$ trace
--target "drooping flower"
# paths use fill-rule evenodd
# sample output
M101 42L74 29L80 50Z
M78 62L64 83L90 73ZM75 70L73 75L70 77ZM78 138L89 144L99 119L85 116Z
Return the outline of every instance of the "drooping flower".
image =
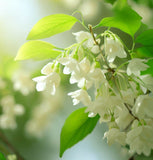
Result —
M153 96L147 95L140 95L136 100L135 104L132 110L138 117L142 119L145 118L152 118L153 116Z
M45 75L46 76L41 76L34 78L33 77L33 81L37 82L36 87L37 91L42 91L46 90L47 91L52 95L54 95L56 91L56 88L59 86L61 78L60 77L58 73L54 72L54 70L52 68L53 63L48 63L46 66L45 65L41 71L41 73Z
M94 54L98 54L100 51L100 49L98 45L96 44L95 43L93 38L91 34L92 33L81 31L80 32L74 33L72 34L75 35L76 39L77 42L80 43L84 41L83 45L87 48L91 50ZM98 39L96 40L98 44L100 43L100 39ZM96 35L95 36L96 38Z
M121 43L117 38L107 37L106 36L106 40L104 45L105 53L106 57L107 55L107 59L109 62L113 62L114 61L116 57L122 58L126 58L127 55L122 44Z
M108 129L110 130L104 133L104 138L107 138L107 142L110 146L111 145L116 142L124 146L126 144L125 139L126 141L126 133L125 132L121 132L119 129L115 128L110 128L112 129Z
M143 153L145 156L149 156L151 152L151 151L153 148L153 121L151 120L147 121L147 124L145 125L139 125L139 122L136 120L135 120L132 126L132 128L127 134L126 142L130 147L130 153L135 153L139 154L139 155Z
M73 98L73 105L76 105L81 102L86 106L87 106L91 103L91 99L86 90L81 89L73 92L71 92L67 94Z
M131 60L130 61L127 68L127 74L130 75L132 74L136 76L140 76L140 72L146 70L149 66L144 63L145 61L146 63L146 60L137 58L134 58Z

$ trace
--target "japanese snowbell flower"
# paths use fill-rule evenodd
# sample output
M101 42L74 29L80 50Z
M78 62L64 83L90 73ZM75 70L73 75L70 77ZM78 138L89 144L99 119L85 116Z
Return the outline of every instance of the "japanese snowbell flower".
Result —
M86 90L81 89L73 92L71 92L67 94L73 98L73 105L76 105L81 102L86 106L87 106L91 103L91 99Z
M145 156L149 156L151 152L151 149L153 149L153 122L152 120L148 121L146 125L142 125L140 126L138 121L136 119L133 123L132 128L127 134L126 142L130 147L130 153L134 153L136 152L138 154L142 154L142 152Z
M91 49L91 50L94 54L98 54L100 51L99 46L96 44L95 43L93 38L91 34L92 33L81 31L80 32L74 33L72 34L75 35L76 39L77 42L80 43L84 40L86 40L83 44L84 46L90 49ZM97 42L100 43L100 39L97 39Z
M62 57L64 58L60 58L59 57L58 62L65 66L63 70L63 73L66 74L70 74L75 71L78 67L78 61L76 59L69 57Z
M105 93L101 95L100 95L93 101L91 103L86 110L88 112L92 112L96 114L99 114L100 116L100 122L107 122L111 120L111 112L113 113L116 106L121 105L122 103L121 99L117 96L113 96L109 95L108 91L104 91Z
M140 76L140 72L146 70L149 66L144 63L145 62L146 62L144 59L134 58L131 60L130 61L127 68L127 74L129 75L134 74L136 76Z
M76 41L79 43L86 39L88 40L84 42L84 45L88 47L92 47L94 43L94 41L91 34L88 32L80 31L72 34L75 35Z
M149 118L147 117L152 118L153 116L153 96L147 95L140 95L136 100L135 104L132 110L138 117L142 119L145 118Z
M142 83L141 81L142 86L145 87L144 94L147 90L147 89L151 91L152 93L153 91L153 77L152 76L148 74L149 75L144 75L140 76L140 79L144 82Z
M79 88L83 88L85 86L88 88L90 88L92 84L92 81L90 79L89 74L92 67L90 64L90 61L85 57L80 63L79 61L78 68L76 68L74 72L72 72L70 79L70 83L72 84L77 83Z
M115 60L116 56L120 58L126 58L127 55L121 42L116 38L115 39L111 37L106 37L106 40L104 45L105 47L105 53L107 57L107 59L109 62L113 62Z
M126 143L125 144L126 136L125 132L121 132L119 129L115 128L111 128L110 130L104 133L104 138L107 138L107 142L110 146L111 145L116 142L124 146Z
M41 71L42 74L45 74L45 76L41 76L34 78L33 77L33 81L37 82L36 87L37 91L42 91L46 90L52 95L54 95L56 91L56 88L59 86L61 78L60 77L58 73L54 72L53 71L51 67L52 67L52 63L48 63L46 66L45 65Z

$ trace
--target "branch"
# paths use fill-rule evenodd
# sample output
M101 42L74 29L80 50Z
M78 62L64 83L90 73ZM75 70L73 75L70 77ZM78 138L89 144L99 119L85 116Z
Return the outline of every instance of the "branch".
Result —
M0 138L3 142L3 143L7 145L10 150L15 153L18 159L19 160L25 160L15 148L7 139L4 134L3 134L1 130L0 131Z

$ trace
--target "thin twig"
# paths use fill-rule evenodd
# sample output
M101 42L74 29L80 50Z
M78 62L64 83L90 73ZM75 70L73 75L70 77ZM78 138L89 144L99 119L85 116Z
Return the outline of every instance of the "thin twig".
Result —
M0 138L3 142L3 143L7 145L11 151L15 153L18 159L19 160L25 160L15 148L7 139L3 133L2 132L1 130L0 133Z
M130 109L127 103L124 103L124 104L128 110L131 115L136 119L139 121L140 121L139 118L134 115Z

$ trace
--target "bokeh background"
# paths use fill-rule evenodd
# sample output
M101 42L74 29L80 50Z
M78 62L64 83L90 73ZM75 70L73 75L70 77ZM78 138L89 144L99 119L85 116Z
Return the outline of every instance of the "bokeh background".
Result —
M47 118L39 129L33 129L35 126L31 124L28 128L27 121L33 116L34 118L34 110L39 107L40 112L44 112L46 108L56 102L53 101L48 97L38 93L34 89L31 94L25 95L14 89L14 84L18 79L13 80L14 75L20 70L19 76L21 80L26 79L20 77L28 73L32 79L36 75L40 75L40 69L49 61L41 61L41 62L29 60L19 62L15 62L14 59L19 48L26 42L26 38L29 32L37 21L45 16L58 13L72 14L74 11L78 10L82 12L85 19L86 24L90 24L95 25L104 17L112 15L111 5L106 3L102 0L21 0L0 0L0 68L0 77L3 81L5 85L9 85L11 87L7 87L7 91L11 91L16 102L23 105L25 109L24 115L16 118L17 124L16 129L3 129L3 131L9 140L25 158L27 160L78 160L82 160L86 159L91 160L126 160L125 150L123 150L117 145L108 146L106 140L103 139L103 135L107 128L106 124L98 124L92 133L82 141L70 149L65 152L62 158L59 158L60 138L60 132L66 118L70 113L82 105L76 107L72 106L71 97L67 97L67 93L74 90L73 86L71 87L66 84L67 77L65 77L65 81L63 82L58 95L57 99L61 99L60 103L51 110L48 115L45 114L41 117L46 116ZM153 8L152 0L131 0L130 3L135 10L143 17L143 22L147 24L150 28L153 27ZM72 33L84 29L77 23L71 30L54 36L44 40L60 47L67 47L76 41ZM130 46L130 40L119 32L121 35L127 42ZM35 117L35 123L39 123L40 119ZM0 98L2 99L4 95L1 93ZM79 13L74 15L80 17ZM45 101L50 102L47 105ZM0 87L1 91L3 87Z

